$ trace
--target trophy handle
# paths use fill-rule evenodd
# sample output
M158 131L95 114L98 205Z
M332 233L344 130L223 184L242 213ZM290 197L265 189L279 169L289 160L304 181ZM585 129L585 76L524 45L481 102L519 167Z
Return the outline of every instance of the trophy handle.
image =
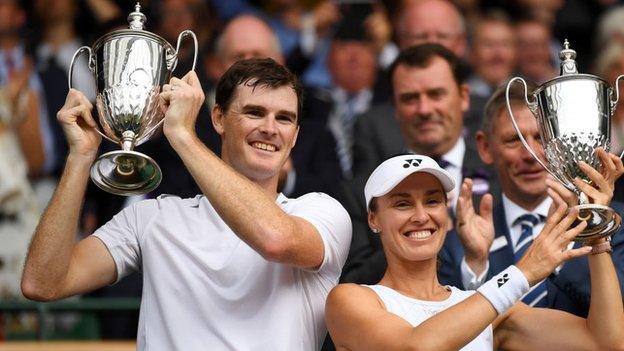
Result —
M68 87L70 90L74 87L72 85L73 73L73 69L75 62L80 55L85 51L88 52L89 57L88 58L88 66L92 73L94 68L92 62L92 49L87 46L83 46L78 49L77 50L74 54L71 61L68 74Z
M616 107L619 100L619 96L620 94L619 89L619 85L620 79L624 78L624 75L619 75L616 79L614 84L616 95L615 100L611 99L610 104L611 102L611 116L613 116L615 112ZM620 155L620 158L624 157L624 149Z
M92 49L88 46L82 46L75 52L72 58L69 69L68 76L68 86L69 90L73 89L72 84L73 72L73 68L76 61L79 56L84 52L88 52L88 65L89 69L93 72L94 70ZM118 142L109 137L100 131L98 127L95 127L94 130L104 138L116 144L119 143Z
M194 32L190 30L185 30L179 34L175 54L177 55L179 51L181 40L186 36L191 36L193 40L195 49L192 70L195 71L196 64L198 51L198 42L196 36ZM151 133L155 130L162 126L164 122L164 119L162 119L147 132L145 134L149 135ZM177 65L177 59L171 69L173 71Z
M176 57L179 52L180 47L182 39L187 36L191 36L193 40L194 46L194 57L193 61L192 70L195 71L197 59L198 51L198 43L197 38L194 32L190 30L184 30L179 34L175 51ZM171 69L173 71L177 65L177 59L174 65Z
M516 131L522 143L536 161L551 175L561 183L565 186L565 183L560 180L540 159L525 139L520 130L513 115L509 95L511 86L517 81L523 82L525 99L529 109L535 114L537 111L537 101L529 102L528 95L528 88L526 82L523 78L519 77L515 77L509 81L506 88L506 104L509 116Z

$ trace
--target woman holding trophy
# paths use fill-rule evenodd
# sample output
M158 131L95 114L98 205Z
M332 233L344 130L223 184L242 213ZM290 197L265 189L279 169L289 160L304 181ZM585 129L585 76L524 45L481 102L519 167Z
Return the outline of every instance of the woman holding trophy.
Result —
M624 350L624 318L622 297L607 241L603 239L575 249L568 249L568 245L586 226L585 221L573 226L579 210L569 207L576 200L562 185L548 189L554 203L544 228L519 262L496 275L477 290L469 292L439 284L437 276L437 256L446 236L448 219L447 192L454 187L453 178L429 157L415 155L401 155L386 160L372 173L365 187L369 225L381 238L388 264L385 274L377 285L370 286L342 284L333 289L327 300L326 315L328 329L338 350L402 350L406 349L441 350L491 350L495 349L528 350ZM530 307L518 301L531 287L544 279L565 261L588 255L591 278L591 304L588 318L584 319L561 311ZM609 205L614 182L624 171L622 160L599 150L598 155L603 164L602 174L581 163L580 167L595 184L590 193L594 202ZM470 200L470 182L462 186L459 203ZM476 220L476 216L466 216L458 212L459 222ZM464 223L470 228L473 223Z

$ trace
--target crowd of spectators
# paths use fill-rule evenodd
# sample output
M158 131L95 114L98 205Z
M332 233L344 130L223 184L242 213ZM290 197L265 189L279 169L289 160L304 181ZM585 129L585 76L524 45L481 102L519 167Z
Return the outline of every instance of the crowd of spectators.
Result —
M305 87L301 127L297 144L282 173L280 187L285 196L294 197L312 191L326 192L340 200L351 214L354 226L352 251L343 272L344 281L373 283L378 277L365 267L379 263L380 246L368 229L362 188L372 169L384 159L398 152L414 151L444 162L453 176L474 178L474 193L495 192L499 186L488 165L476 162L468 173L460 160L478 161L475 133L481 128L485 104L491 95L515 75L539 85L559 74L558 54L566 37L577 52L579 71L595 74L612 84L624 70L624 6L616 0L458 0L454 1L434 0L143 0L140 7L147 17L147 29L175 45L179 33L188 28L196 32L199 42L197 70L207 99L197 121L197 133L214 152L220 153L219 137L212 127L210 111L214 101L214 86L223 72L238 59L269 56L298 74ZM127 26L126 16L135 9L135 0L0 0L0 300L21 299L19 282L26 249L41 212L52 195L68 149L55 117L68 91L68 72L72 56L81 45L91 45L103 34ZM453 55L457 85L466 82L467 88L458 92L458 103L437 114L434 92L422 90L433 102L414 107L407 96L397 100L393 91L418 80L412 67L430 68L404 52L410 47L425 43L439 43L446 51L436 56ZM201 192L165 138L157 134L136 149L153 157L163 170L163 183L145 197L155 197L165 193L187 198ZM87 236L138 197L115 197L90 185L81 224L81 234ZM102 336L133 338L136 331L136 315L116 313L102 314ZM433 145L412 125L417 118L443 118L450 116L443 141ZM72 86L95 102L96 90L93 74L83 56L74 67ZM141 276L134 275L112 287L96 292L94 296L140 296ZM620 101L613 118L612 133L613 153L624 150L624 101ZM182 44L174 76L181 76L191 68L194 52L190 41ZM458 168L446 157L462 144ZM104 141L102 151L115 150L120 146Z

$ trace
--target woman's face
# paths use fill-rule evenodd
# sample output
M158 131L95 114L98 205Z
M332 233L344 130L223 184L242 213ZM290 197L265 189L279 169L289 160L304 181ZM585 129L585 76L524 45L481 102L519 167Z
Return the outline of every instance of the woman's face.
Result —
M444 241L447 230L448 218L446 195L442 186L438 179L429 173L417 172L406 178L387 194L376 199L376 210L370 212L368 217L371 228L378 229L381 233L381 239L389 262L394 259L412 261L421 261L435 259Z

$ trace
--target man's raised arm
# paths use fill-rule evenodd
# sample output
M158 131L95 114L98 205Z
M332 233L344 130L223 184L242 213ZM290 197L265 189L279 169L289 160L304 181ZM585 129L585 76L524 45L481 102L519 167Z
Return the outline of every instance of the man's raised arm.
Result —
M116 268L112 257L102 242L93 236L76 243L76 238L79 217L89 176L89 169L95 158L101 138L95 130L96 124L91 114L92 105L82 93L72 89L68 93L64 106L56 115L62 126L69 145L69 153L63 173L54 194L39 223L29 249L22 278L22 291L25 297L35 300L48 301L86 292L113 282L116 276Z

